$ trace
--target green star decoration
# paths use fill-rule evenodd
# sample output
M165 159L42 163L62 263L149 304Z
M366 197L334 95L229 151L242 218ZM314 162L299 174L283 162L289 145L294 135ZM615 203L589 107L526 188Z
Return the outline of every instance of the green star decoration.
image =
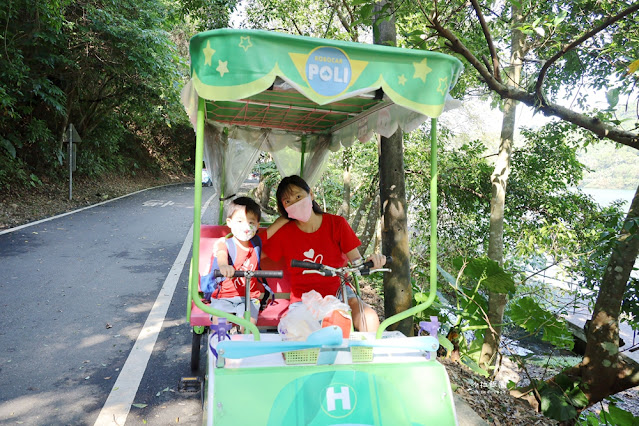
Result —
M211 48L210 43L208 40L206 46L203 50L203 51L205 58L205 65L206 65L212 66L211 59L212 61L212 57L216 51L215 50Z
M241 40L239 44L239 47L242 47L245 51L246 52L249 48L253 46L252 42L251 44L250 36L245 36L247 37L241 36Z
M445 96L448 89L448 78L446 77L439 79L439 85L437 89L438 92Z
M404 86L407 80L404 74L398 76L398 84Z
M415 74L414 72L413 78L418 78L422 80L422 82L425 82L427 74L431 72L433 70L427 64L427 59L425 58L420 62L415 62L413 63L415 70Z
M225 61L219 60L219 63L217 68L216 69L220 74L221 77L223 77L225 73L227 73L229 72L228 67L228 61Z

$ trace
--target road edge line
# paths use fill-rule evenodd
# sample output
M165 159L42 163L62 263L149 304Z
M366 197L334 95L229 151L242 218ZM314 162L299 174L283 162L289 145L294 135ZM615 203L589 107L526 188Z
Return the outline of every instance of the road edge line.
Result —
M182 247L162 287L139 335L130 352L110 393L93 426L114 425L124 425L127 418L160 332L167 312L192 245L193 233L193 224L191 226ZM211 196L202 208L202 217L215 196Z

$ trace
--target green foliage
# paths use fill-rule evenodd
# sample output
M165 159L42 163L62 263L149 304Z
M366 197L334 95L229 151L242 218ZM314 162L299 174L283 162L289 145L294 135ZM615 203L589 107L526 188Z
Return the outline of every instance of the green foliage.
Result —
M587 406L588 400L586 396L580 388L580 382L570 378L562 373L554 377L554 382L550 382L536 381L535 384L541 397L541 410L545 416L561 421L565 421L575 418L577 414L576 408L582 408Z
M459 255L477 257L483 255L489 224L489 214L490 178L491 168L484 157L486 148L481 142L476 140L461 144L458 148L450 148L458 141L453 141L451 133L443 127L440 132L439 146L438 213L438 235L441 258L446 268L450 266L449 260ZM420 267L427 268L429 240L430 236L430 170L424 166L430 163L430 141L427 129L419 129L406 136L405 148L406 192L411 220L411 250Z
M60 141L69 122L74 124L84 142L78 146L78 174L97 175L106 172L131 170L130 164L142 164L144 168L180 169L191 156L191 148L186 154L174 145L182 145L184 131L189 125L179 101L179 89L187 74L186 62L178 55L165 20L170 11L163 0L126 0L116 3L53 1L34 2L19 0L0 4L0 21L7 23L2 34L4 53L0 58L0 103L3 112L0 116L0 156L10 170L0 174L0 189L31 184L30 174L51 179L62 179L65 175L62 167L66 151ZM180 154L169 163L163 157L176 153ZM192 144L192 136L186 139L188 149Z
M483 286L489 291L497 293L513 294L515 291L515 284L511 275L505 272L497 262L486 257L467 259L460 257L453 259L453 264L458 270L463 271L464 276L477 280L479 284Z
M358 33L370 30L370 26L366 26L358 17L362 8L357 2L351 4L330 0L326 2L319 2L312 0L250 0L244 3L249 28L274 30L300 35L339 40L358 40Z
M480 367L477 363L475 359L470 357L465 354L464 353L461 357L461 362L469 368L475 373L484 377L489 377L490 374L484 369ZM479 351L475 350L473 352L478 354Z
M168 15L170 24L177 26L182 25L184 21L191 20L196 24L194 30L198 32L229 27L230 19L232 12L236 10L238 4L238 0L175 0L175 8L170 11Z
M539 302L531 297L526 296L516 299L508 304L507 309L507 315L514 323L523 328L532 335L536 335L541 333L543 340L548 342L559 348L572 349L574 342L571 334L563 320L558 319L555 314L546 310L540 306Z
M601 425L618 426L634 425L639 424L639 417L634 415L630 412L622 409L615 405L615 401L611 401L607 411L603 409L599 412L599 416L593 413L583 414L580 416L577 424L584 426L597 426Z

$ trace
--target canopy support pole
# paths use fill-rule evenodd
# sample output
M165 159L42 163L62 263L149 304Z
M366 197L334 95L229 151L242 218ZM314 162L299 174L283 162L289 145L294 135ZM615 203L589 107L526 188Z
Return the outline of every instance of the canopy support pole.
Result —
M430 290L428 299L423 303L428 303L427 307L433 302L436 294L437 286L437 218L438 194L437 190L438 172L438 157L437 134L437 119L433 118L431 121L431 171L430 194Z
M226 175L226 155L223 155L221 160L222 166L219 202L220 204L219 210L218 225L225 225L224 218L224 201L225 197ZM228 147L228 129L226 126L223 131L219 137L227 139L221 144L225 152Z
M391 325L428 308L433 302L436 296L437 286L437 182L438 176L437 167L437 118L431 118L431 171L430 194L430 209L431 211L430 218L430 290L427 300L420 304L398 314L392 316L383 321L377 331L376 338L381 340L383 332Z
M261 340L257 326L246 320L225 312L214 309L203 303L200 297L198 284L199 276L199 262L200 240L202 188L202 171L204 136L205 110L205 101L203 97L198 97L198 104L196 134L195 171L194 211L193 226L193 235L191 268L189 276L189 295L187 309L187 316L190 320L191 301L203 311L211 315L225 318L241 326L250 331L253 335L255 340Z

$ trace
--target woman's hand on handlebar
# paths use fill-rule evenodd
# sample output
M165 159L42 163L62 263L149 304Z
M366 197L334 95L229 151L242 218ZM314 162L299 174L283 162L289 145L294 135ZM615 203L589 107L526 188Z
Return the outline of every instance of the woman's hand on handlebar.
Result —
M219 265L219 268L221 275L228 278L232 278L234 276L235 270L233 266L229 265Z
M386 256L382 254L376 253L371 255L367 258L367 262L372 261L373 265L371 269L378 269L382 267L386 264Z

